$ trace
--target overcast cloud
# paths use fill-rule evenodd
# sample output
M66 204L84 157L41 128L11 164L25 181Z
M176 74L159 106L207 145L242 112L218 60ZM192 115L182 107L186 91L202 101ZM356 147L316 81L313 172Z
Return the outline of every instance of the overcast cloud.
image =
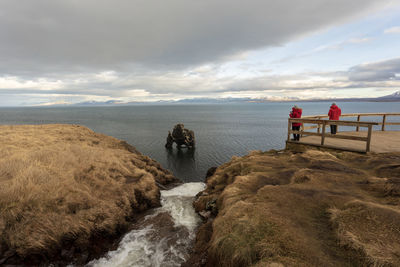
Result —
M315 83L326 82L326 77L310 74L276 75L265 74L250 78L217 75L221 64L234 60L249 51L269 47L275 47L333 25L339 25L397 1L353 0L305 0L301 1L283 0L276 1L270 0L204 0L200 1L182 0L157 1L149 0L71 0L65 1L43 0L1 0L0 5L0 94L4 95L81 95L87 98L155 99L197 96L215 93L225 97L230 92L250 92L271 90L315 88ZM379 81L387 79L398 80L395 74L399 69L399 59L382 63L394 66L377 71L374 65L355 66L337 80L353 83ZM365 38L356 40L369 41Z
M283 0L277 1L269 0L204 0L200 1L184 0L157 1L151 0L116 0L112 1L96 0L71 0L65 1L43 0L1 0L0 5L0 48L1 72L23 74L31 72L74 71L85 69L118 69L132 64L159 67L195 65L231 57L238 53L263 47L280 45L292 39L334 23L338 24L354 16L382 5L386 1L364 0L305 0L301 1Z

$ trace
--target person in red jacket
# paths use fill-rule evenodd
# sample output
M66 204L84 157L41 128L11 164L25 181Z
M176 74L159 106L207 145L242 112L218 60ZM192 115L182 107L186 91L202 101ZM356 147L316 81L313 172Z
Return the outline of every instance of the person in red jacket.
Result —
M330 120L339 120L339 119L341 115L341 109L335 104L337 103L332 103L332 104L328 113L329 119ZM330 125L331 133L332 134L336 134L337 130L337 125Z
M302 109L295 105L292 109L292 110L289 115L291 119L292 118L301 118L302 113ZM299 131L300 129L301 123L292 123L292 130ZM294 139L292 140L296 141L299 141L300 139L300 134L293 134Z

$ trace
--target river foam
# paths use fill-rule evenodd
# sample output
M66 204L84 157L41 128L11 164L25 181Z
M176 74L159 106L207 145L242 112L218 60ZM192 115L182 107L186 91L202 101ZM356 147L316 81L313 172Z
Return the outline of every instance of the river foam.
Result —
M206 187L204 183L186 183L169 190L165 190L161 191L161 207L154 210L151 214L146 216L135 224L135 229L126 234L123 238L115 251L110 251L102 258L90 262L87 266L94 267L117 266L121 267L126 266L180 266L187 259L189 250L195 238L195 229L200 224L200 219L193 209L192 204L195 195Z

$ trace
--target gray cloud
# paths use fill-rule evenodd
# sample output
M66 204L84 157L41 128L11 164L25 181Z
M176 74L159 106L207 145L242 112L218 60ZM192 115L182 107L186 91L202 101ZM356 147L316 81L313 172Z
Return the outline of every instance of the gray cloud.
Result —
M349 77L349 80L354 81L362 81L366 82L381 81L400 80L400 58L395 58L395 59L359 65L351 68L348 73Z
M244 51L282 44L297 37L346 20L378 6L382 6L382 1L366 0L306 0L302 1L280 0L251 0L247 1L235 0L204 0L200 1L182 0L157 1L127 0L110 1L100 0L73 0L65 1L43 0L1 0L0 5L0 74L7 74L23 76L40 75L48 77L60 74L105 70L129 71L134 67L166 69L171 68L176 69L225 59Z
M0 99L12 95L27 99L33 96L40 99L47 99L52 102L63 101L80 102L86 100L104 100L117 99L122 101L143 100L174 99L180 98L203 97L249 96L260 97L266 96L277 92L283 96L303 94L307 97L316 96L323 92L329 93L338 90L368 89L379 90L383 89L390 90L400 89L400 80L398 74L400 70L400 58L389 59L389 60L357 65L343 71L327 72L311 72L286 75L274 75L266 72L254 77L219 76L217 67L213 66L201 68L195 68L190 71L154 71L150 73L130 74L114 72L96 73L87 73L80 76L67 75L56 81L46 80L35 80L9 79L10 87L0 88Z

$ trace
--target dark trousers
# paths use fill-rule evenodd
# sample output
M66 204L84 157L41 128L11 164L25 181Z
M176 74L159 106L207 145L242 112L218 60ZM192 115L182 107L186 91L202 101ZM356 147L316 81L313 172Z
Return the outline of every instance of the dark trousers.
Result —
M294 140L295 140L299 141L300 139L300 134L293 134ZM292 126L292 130L297 131L301 130L300 129L300 126Z
M337 132L337 125L330 125L331 134L336 134Z

